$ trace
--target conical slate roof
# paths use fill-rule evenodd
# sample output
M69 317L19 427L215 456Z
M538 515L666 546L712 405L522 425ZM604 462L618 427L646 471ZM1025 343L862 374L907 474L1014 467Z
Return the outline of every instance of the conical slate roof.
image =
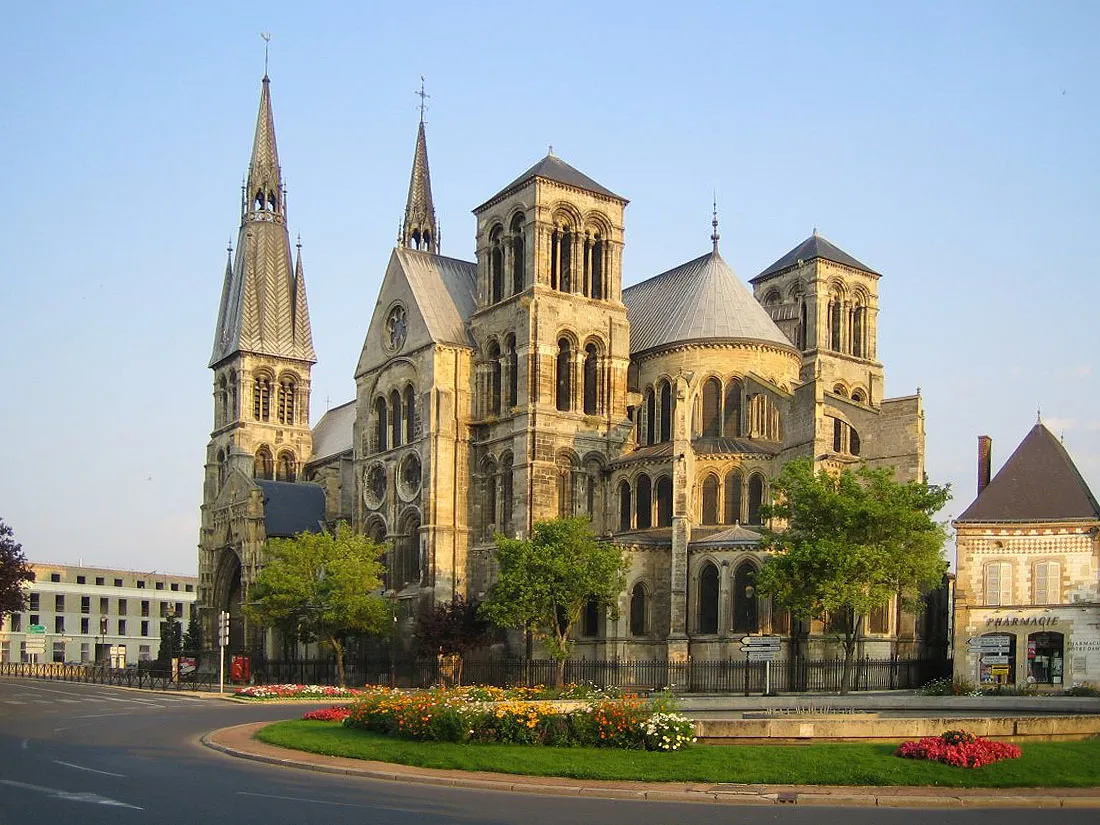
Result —
M1100 507L1063 445L1042 423L1037 423L996 475L968 508L957 518L956 522L1019 522L1100 519Z
M817 258L821 258L875 275L879 274L861 262L839 248L818 234L816 230L811 236L772 264L750 281L755 283L777 273L785 270L795 265L800 261L809 261Z
M490 202L534 178L539 177L619 200L626 204L625 199L609 190L553 154L548 154L501 190L480 207L474 209L475 213Z
M632 354L675 343L713 339L759 341L791 348L791 343L716 250L622 291L630 325Z

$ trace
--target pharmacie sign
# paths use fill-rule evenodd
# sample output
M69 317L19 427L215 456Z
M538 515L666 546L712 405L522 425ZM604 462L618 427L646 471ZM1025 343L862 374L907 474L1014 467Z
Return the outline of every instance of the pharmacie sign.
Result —
M986 627L999 627L1032 626L1038 627L1055 625L1058 621L1057 617L1047 616L1008 616L1006 617L990 617L986 619Z

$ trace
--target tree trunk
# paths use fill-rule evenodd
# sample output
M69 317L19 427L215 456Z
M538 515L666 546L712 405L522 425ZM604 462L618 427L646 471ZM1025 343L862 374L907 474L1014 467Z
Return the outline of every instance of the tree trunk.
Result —
M557 660L556 681L555 687L564 687L564 675L566 660L563 656Z
M849 693L852 667L856 645L860 634L862 622L862 615L856 617L853 612L849 615L849 619L846 623L844 642L844 660L842 672L841 695Z
M343 647L335 637L330 637L329 641L334 651L336 657L338 685L341 689L346 687L346 679L344 663L344 651Z

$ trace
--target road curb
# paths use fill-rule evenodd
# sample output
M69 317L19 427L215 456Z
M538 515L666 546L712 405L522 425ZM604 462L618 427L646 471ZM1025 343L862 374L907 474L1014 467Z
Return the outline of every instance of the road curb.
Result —
M695 802L737 805L794 805L835 807L944 808L1100 808L1100 788L1086 789L1079 795L1032 789L951 789L914 787L864 788L804 786L747 786L735 789L718 785L667 785L637 782L549 781L545 777L532 778L509 775L436 770L334 757L277 747L253 739L254 732L271 722L241 724L208 732L199 739L204 746L227 755L256 762L332 774L414 784L547 795L668 802Z

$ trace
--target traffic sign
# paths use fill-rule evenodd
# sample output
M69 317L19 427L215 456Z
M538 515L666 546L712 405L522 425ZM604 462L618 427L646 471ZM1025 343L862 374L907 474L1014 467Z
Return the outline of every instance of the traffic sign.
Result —
M968 647L968 651L971 653L982 654L1006 654L1010 653L1010 645L1006 644L993 646L980 646L982 647L972 646Z
M1008 665L1010 661L1009 657L1005 655L982 655L982 663L989 665Z
M27 631L30 634L46 634L46 626L39 624L30 624Z
M29 638L25 644L25 652L28 654L44 654L46 649L45 638L43 637L37 637L35 638Z
M978 648L985 647L997 647L1008 646L1011 642L1010 637L1002 635L993 635L989 636L984 636L968 638L967 642L970 647Z
M782 644L782 637L771 635L760 635L758 636L744 636L741 640L742 645L753 647L758 649L765 648L779 649Z
M746 651L746 658L748 662L768 662L773 660L778 656L778 651L774 650L760 649L747 649L742 646L742 651Z

